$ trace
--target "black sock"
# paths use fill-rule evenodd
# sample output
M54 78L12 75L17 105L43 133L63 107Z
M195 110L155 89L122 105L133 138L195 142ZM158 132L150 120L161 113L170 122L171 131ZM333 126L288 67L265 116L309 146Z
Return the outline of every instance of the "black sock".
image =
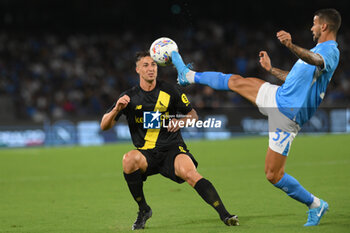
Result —
M216 190L210 181L209 181L204 178L202 178L195 184L194 188L203 199L217 211L220 216L221 219L223 220L230 215L226 209L225 208Z
M124 173L124 177L128 185L130 191L134 199L137 203L139 206L139 210L144 210L148 211L150 208L147 204L144 196L143 189L143 184L142 175L140 170L136 170L136 171L129 174Z

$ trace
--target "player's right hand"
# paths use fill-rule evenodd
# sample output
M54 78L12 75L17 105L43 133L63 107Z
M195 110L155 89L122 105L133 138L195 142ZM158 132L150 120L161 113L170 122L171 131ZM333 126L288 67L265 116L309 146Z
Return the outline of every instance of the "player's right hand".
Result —
M118 112L122 110L127 107L127 106L130 101L130 97L127 95L125 95L120 98L118 100L115 106L115 108Z
M269 56L268 55L266 51L260 51L259 53L260 61L259 59L260 64L265 70L270 71L272 67L271 65L271 61Z
M277 33L276 35L279 41L288 48L290 48L290 47L292 43L292 39L291 34L283 30L282 30L278 32Z

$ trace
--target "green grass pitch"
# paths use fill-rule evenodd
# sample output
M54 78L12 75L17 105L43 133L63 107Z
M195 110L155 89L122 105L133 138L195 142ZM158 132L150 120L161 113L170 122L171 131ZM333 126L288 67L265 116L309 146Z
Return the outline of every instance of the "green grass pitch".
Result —
M187 144L199 163L198 171L213 183L229 211L239 216L241 227L227 227L219 220L216 212L202 200L188 184L177 184L159 175L149 177L144 186L146 198L153 210L153 217L147 222L145 232L165 233L170 232L188 233L193 232L245 232L249 233L328 232L350 232L350 135L338 135L304 136L300 135L294 141L287 163L286 171L295 177L310 191L329 203L330 209L318 227L304 228L307 217L305 206L296 202L267 182L264 176L264 162L268 141L267 137L237 138L220 141L192 141ZM93 147L40 148L0 150L0 232L53 233L96 233L131 232L131 226L136 217L137 208L128 190L122 174L122 155L132 149L132 144L124 144Z

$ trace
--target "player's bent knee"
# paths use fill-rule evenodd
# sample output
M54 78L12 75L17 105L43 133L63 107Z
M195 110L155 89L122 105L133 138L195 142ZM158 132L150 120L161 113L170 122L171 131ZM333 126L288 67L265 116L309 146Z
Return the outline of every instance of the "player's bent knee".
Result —
M250 90L253 85L252 84L252 80L247 78L245 78L239 75L237 75L235 74L230 77L228 84L229 89L235 92L236 92L244 97L249 99L248 96L252 94L250 94L251 90Z
M123 166L123 168L124 172L129 173L132 167L132 156L130 154L126 153L127 154L124 154L122 162Z
M187 171L184 175L183 179L189 184L193 187L194 187L194 185L203 177L195 170L189 170L191 171Z
M136 161L135 155L129 152L125 154L124 153L123 160L123 164L127 165L128 164L132 163Z
M241 84L241 82L244 78L242 76L235 74L231 76L229 80L228 85L231 90L238 88L239 88L239 87Z
M265 171L265 174L266 178L270 183L275 184L283 177L283 173L279 172L275 172L270 170L266 170L268 171Z
M124 154L123 159L123 168L126 173L132 172L140 168L139 163L140 165L140 155L134 151L127 152L129 153Z
M265 175L266 179L270 182L273 183L274 177L275 176L274 173L270 172L266 172Z

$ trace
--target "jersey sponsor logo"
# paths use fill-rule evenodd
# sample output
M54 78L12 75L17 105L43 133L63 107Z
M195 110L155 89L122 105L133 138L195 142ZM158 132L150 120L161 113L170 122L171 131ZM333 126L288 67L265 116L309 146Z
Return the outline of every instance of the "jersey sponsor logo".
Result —
M135 123L143 123L143 117L136 117L135 115Z
M144 118L143 127L145 129L159 129L161 126L161 114L158 109L155 113L154 111L149 112L145 111L143 114L143 120Z

